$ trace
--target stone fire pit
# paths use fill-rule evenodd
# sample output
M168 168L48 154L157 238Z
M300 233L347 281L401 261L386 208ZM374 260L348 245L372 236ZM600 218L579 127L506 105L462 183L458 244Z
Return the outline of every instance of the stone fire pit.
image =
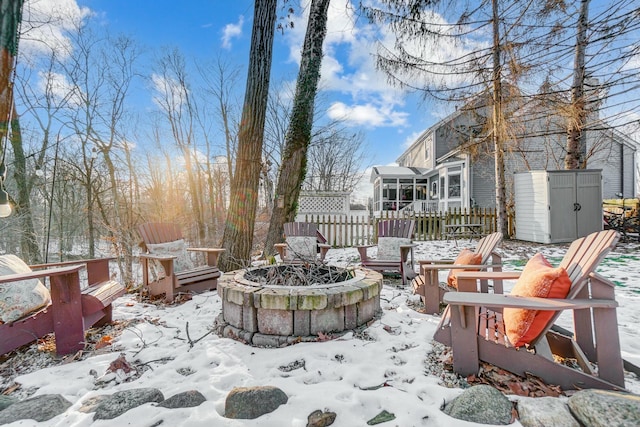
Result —
M222 336L229 337L257 346L278 347L302 341L316 341L320 333L340 334L363 325L373 319L380 310L380 292L382 285L382 275L371 270L360 268L349 270L333 266L315 267L326 269L315 275L300 272L303 266L286 264L252 268L225 273L219 280L217 288L222 301L222 312L218 320L218 331ZM331 283L317 283L317 280L328 278ZM303 276L302 280L296 280L296 276ZM285 284L264 284L268 282ZM280 280L272 280L275 276Z

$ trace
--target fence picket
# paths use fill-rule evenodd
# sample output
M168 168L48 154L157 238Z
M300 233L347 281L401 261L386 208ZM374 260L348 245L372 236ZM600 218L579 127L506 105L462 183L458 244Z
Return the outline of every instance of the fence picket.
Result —
M360 216L306 214L304 218L306 222L316 223L321 233L327 238L327 242L334 247L351 247L359 245L375 244L377 240L377 223L381 220L399 218L414 219L416 223L414 240L418 241L439 240L446 240L443 224L478 223L483 225L481 234L489 234L497 230L497 217L495 209L489 208L476 208L470 209L452 208L445 212L384 212L382 218L372 218ZM513 235L513 218L509 216L509 234Z

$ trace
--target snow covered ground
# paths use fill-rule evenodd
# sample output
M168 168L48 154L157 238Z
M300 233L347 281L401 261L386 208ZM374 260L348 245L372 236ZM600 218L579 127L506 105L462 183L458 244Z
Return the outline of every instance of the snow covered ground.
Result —
M398 286L398 280L385 280L381 301L384 315L364 331L323 342L303 343L276 349L255 348L209 333L222 304L216 292L200 294L181 304L166 306L140 302L135 295L128 295L115 302L114 315L124 329L113 337L112 343L85 359L47 367L16 376L13 381L20 384L15 395L59 393L75 404L65 414L34 426L88 426L94 424L91 413L80 412L81 403L93 396L131 388L156 387L167 397L192 389L202 392L208 401L196 408L166 409L147 404L135 409L112 421L97 421L94 425L122 425L146 427L161 424L165 426L306 426L308 414L317 409L336 412L335 426L361 426L385 409L395 415L395 421L383 425L412 426L470 426L467 422L454 420L440 412L440 406L460 393L462 389L443 386L439 377L426 372L426 359L432 348L432 336L440 318L415 311L417 299L409 289ZM617 284L619 330L624 358L640 366L640 312L637 308L640 300L640 246L636 243L620 244L605 260L597 271ZM287 404L255 420L230 420L223 417L225 397L233 387L269 385L281 388L290 398ZM509 241L500 246L506 270L518 270L535 251L540 251L557 265L568 245L542 245ZM416 259L453 258L462 247L476 245L465 240L456 247L453 242L418 242L415 252ZM344 266L358 264L357 250L349 248L329 250L328 263ZM121 355L143 374L127 380L127 375L107 373L108 365ZM640 381L629 375L626 387L640 394ZM33 346L29 354L35 364L47 356ZM13 360L24 364L27 359L18 355ZM29 371L28 366L15 366L16 370ZM28 421L12 425L32 425Z

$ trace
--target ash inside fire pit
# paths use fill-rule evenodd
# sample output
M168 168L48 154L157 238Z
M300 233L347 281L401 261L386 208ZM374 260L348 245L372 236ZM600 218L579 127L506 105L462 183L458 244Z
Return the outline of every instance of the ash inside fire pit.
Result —
M346 281L354 277L354 272L334 266L313 264L295 265L287 264L289 265L282 265L251 269L245 273L244 278L250 281L266 286L312 286L324 284L329 284Z

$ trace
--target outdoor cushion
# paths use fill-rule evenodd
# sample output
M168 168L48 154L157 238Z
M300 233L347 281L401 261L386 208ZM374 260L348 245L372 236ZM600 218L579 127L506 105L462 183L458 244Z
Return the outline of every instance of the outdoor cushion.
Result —
M152 244L148 244L146 245L150 254L157 255L174 256L174 272L177 273L177 272L190 270L195 267L186 250L186 245L184 239L180 239L171 242Z
M550 298L566 298L571 286L571 280L566 271L563 267L554 268L544 257L541 253L537 253L526 264L520 277L510 293L515 296ZM540 334L554 315L554 311L544 311L509 308L504 308L503 317L506 333L509 340L516 348L528 344Z
M482 260L482 254L473 252L469 249L463 249L458 255L453 264L462 265L477 265L481 264ZM447 281L448 285L456 289L457 289L457 274L463 271L477 271L480 269L461 268L463 269L451 269L448 274Z
M385 260L400 261L401 254L400 251L400 246L404 245L408 245L412 244L412 240L408 238L392 237L378 237L378 246L377 259L381 260Z
M315 260L317 252L317 239L315 235L313 236L288 236L286 239L287 246L286 255L287 260L289 261L297 259L308 260Z
M51 300L49 290L37 279L32 279L15 282L0 284L0 322L8 323L16 320L31 312L43 307L49 304ZM2 255L0 258L0 276L22 273L28 273L32 271L30 267L15 255Z

